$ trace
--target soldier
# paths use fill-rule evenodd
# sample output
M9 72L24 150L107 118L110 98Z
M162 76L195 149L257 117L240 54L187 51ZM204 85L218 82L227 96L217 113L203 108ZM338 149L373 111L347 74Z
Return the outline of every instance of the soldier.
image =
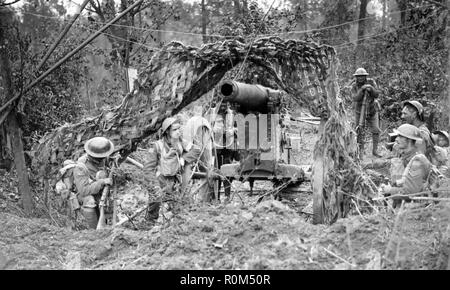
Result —
M433 131L432 138L435 144L433 153L431 157L431 161L438 169L441 173L448 177L450 176L450 172L448 167L449 143L449 134L445 131Z
M420 150L418 145L423 142L420 130L416 127L410 124L403 124L394 131L396 147L401 154L404 170L401 178L394 180L392 186L383 184L381 188L384 195L393 195L398 194L405 195L412 194L424 191L427 184L428 177L431 167L431 163ZM398 198L394 200L394 208L400 203L402 199L409 201L409 198Z
M372 154L376 157L381 157L376 150L378 150L379 136L381 131L379 127L379 117L380 105L376 99L379 95L378 87L375 81L371 78L366 77L369 75L364 68L358 68L354 74L355 78L351 86L351 91L355 107L355 126L359 129L357 138L360 150L360 158L362 158L364 151L364 134L363 130L367 121L372 133ZM365 114L365 118L361 118L361 114Z
M107 177L107 158L114 152L114 145L109 139L102 137L94 137L86 142L84 147L86 154L79 158L77 164L74 168L73 174L74 178L74 183L78 193L78 200L82 206L81 211L87 222L89 227L95 229L97 226L99 214L99 209L98 204L100 200L103 188L106 185L112 185L112 179Z
M414 101L407 101L403 103L403 106L401 114L401 118L405 123L413 125L418 128L422 131L426 132L429 136L430 132L429 130L426 126L424 120L424 109L421 103L413 100Z
M147 178L155 174L160 188L166 188L166 193L175 193L182 182L181 177L185 163L191 163L195 161L200 154L200 150L196 147L188 152L184 149L181 137L181 126L180 121L173 117L169 117L162 122L161 132L162 138L152 144L149 150L149 159L144 168L144 172ZM159 215L159 210L161 205L161 201L155 201L150 203L148 211L151 219L156 220ZM170 204L164 203L165 209L166 210L170 209Z
M424 110L422 104L417 101L412 101L408 101L404 102L401 114L401 118L405 123L413 125L419 129L421 133L421 136L424 141L422 145L421 149L425 155L427 150L434 144L431 139L431 135L429 130L425 124L424 119L424 113L423 115Z
M448 132L442 130L438 130L433 132L432 137L433 140L436 145L444 148L449 147L450 141Z

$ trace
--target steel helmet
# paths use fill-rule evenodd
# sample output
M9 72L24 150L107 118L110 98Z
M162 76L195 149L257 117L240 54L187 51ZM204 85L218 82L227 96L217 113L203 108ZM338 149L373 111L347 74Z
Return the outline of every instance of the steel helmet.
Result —
M168 117L170 118L167 118L163 121L161 129L161 134L165 134L163 133L173 124L179 121L177 119L173 117Z
M363 68L358 68L353 75L356 76L365 76L369 75L365 69Z
M404 124L393 130L394 132L393 136L399 136L399 135L407 138L413 140L417 141L421 141L422 139L420 133L420 129L415 126L408 124Z
M107 157L113 153L114 149L114 144L108 139L104 137L95 137L90 139L85 143L84 148L87 154L95 158L103 158Z
M449 133L445 131L441 130L438 130L433 132L434 134L438 134L443 136L447 139L447 143L450 143Z
M423 121L424 119L423 112L424 114L424 109L421 103L417 101L406 101L405 103L404 101L403 108L405 105L409 105L413 107L417 110L418 114L420 120Z

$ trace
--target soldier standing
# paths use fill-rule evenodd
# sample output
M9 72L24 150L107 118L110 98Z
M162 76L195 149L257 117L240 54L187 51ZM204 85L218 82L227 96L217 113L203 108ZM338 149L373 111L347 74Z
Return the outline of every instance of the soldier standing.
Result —
M169 117L162 122L161 132L162 138L152 144L149 150L149 159L144 168L144 172L147 178L155 174L161 189L165 188L164 193L171 194L175 194L180 191L179 188L182 182L182 175L185 164L194 162L200 156L200 149L194 148L187 152L183 145L181 135L181 123L177 118ZM169 219L171 215L172 203L162 202L158 200L150 202L148 211L151 219L156 220L160 215L160 209L163 204L162 213L165 218Z
M380 106L377 100L379 93L378 87L375 81L371 78L366 77L369 75L364 68L359 68L354 72L355 79L351 86L351 91L355 108L355 124L358 133L357 137L357 141L359 145L360 154L360 158L362 158L364 151L364 129L367 125L371 129L373 145L372 148L372 155L376 157L382 157L377 151L378 150L379 136L381 131L379 127L379 116Z

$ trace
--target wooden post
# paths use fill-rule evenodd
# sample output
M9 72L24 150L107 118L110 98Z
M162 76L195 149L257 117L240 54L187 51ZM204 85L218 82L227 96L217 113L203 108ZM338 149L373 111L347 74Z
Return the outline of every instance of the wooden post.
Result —
M8 131L11 138L12 147L14 155L14 159L18 180L18 191L21 197L21 201L26 213L31 215L33 208L32 200L28 177L28 172L26 167L21 134L16 112L15 110L10 113L6 119L7 121ZM5 100L13 98L13 92L11 76L11 69L7 52L8 44L7 39L7 27L12 24L13 15L12 11L7 8L0 7L0 65L1 83L6 94Z
M314 156L314 160L312 172L313 172L312 180L313 200L313 224L320 224L324 223L325 218L324 217L323 194L324 170L324 156L325 152L320 152L319 154ZM326 120L321 118L318 135L322 137Z

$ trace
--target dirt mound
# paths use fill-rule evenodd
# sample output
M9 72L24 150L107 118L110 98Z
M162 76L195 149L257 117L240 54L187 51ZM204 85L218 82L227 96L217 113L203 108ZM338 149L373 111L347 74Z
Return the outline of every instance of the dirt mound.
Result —
M176 214L170 223L153 227L146 231L139 231L123 228L109 229L97 231L90 230L74 231L53 226L46 219L28 219L5 213L0 213L0 249L0 266L5 269L443 269L447 267L450 247L449 238L449 208L442 205L409 205L399 213L380 213L364 217L356 216L340 220L330 227L319 225L315 226L307 222L285 203L274 200L267 200L255 206L256 197L246 197L243 205L239 199L227 204L205 205L193 205Z
M310 215L302 213L312 199L309 182L302 184L301 192L284 196L281 202L268 195L259 204L257 200L274 186L269 182L255 182L254 195L249 195L247 183L232 182L232 197L230 203L204 204L188 204L176 212L170 223L155 226L145 220L145 214L119 228L100 230L81 230L77 231L55 226L55 221L50 218L32 219L23 217L17 204L16 179L6 174L0 177L0 269L447 269L450 250L450 204L408 204L405 208L395 212L386 208L380 208L371 215L355 216L339 220L331 226L310 224ZM141 171L132 165L124 163L120 166L125 180L119 189L119 203L124 207L123 212L129 214L144 205L155 183L148 184ZM314 127L305 125L296 127L303 134L299 146L294 148L294 163L301 165L310 164L314 140ZM374 160L365 160L376 175L385 164ZM131 157L145 164L147 154L145 150L138 150Z

